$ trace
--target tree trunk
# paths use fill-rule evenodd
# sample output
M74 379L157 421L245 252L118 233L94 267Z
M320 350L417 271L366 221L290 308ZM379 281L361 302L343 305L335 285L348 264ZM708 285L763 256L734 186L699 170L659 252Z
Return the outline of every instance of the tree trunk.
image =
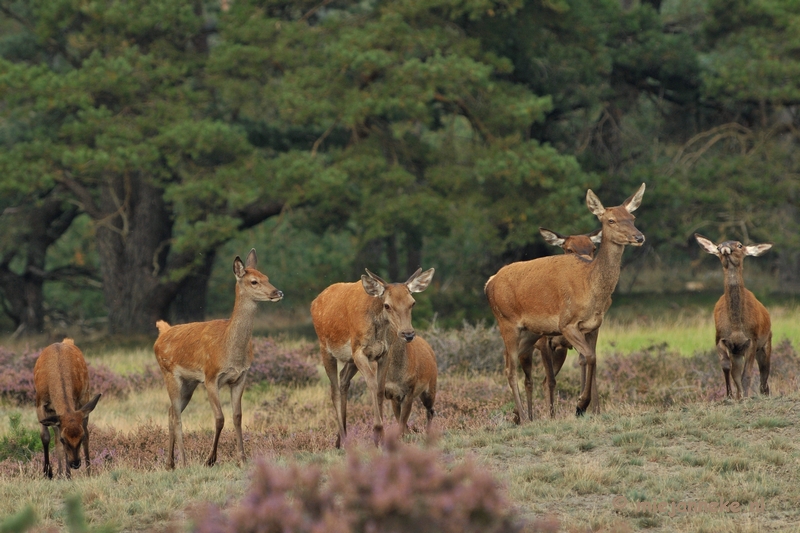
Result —
M156 334L155 321L167 316L168 307L177 290L177 284L163 285L158 278L165 268L172 225L169 212L162 198L163 192L137 173L120 178L114 178L102 188L100 197L101 211L108 214L97 222L97 247L100 259L103 282L103 290L108 313L109 334Z

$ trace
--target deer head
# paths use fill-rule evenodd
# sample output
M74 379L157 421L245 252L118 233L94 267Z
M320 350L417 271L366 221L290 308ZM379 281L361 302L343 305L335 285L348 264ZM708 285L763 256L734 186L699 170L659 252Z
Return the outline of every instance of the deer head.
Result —
M731 267L738 268L743 264L743 260L745 256L760 256L772 247L771 243L758 244L745 246L741 242L733 240L729 240L716 245L713 242L699 234L695 233L695 238L702 248L709 253L717 256L720 260L724 269Z
M411 322L412 310L415 303L412 293L418 293L424 291L429 285L434 273L434 268L422 272L421 267L404 283L387 283L375 274L366 269L367 275L362 275L362 284L367 294L373 297L381 299L383 308L382 315L398 333L399 337L410 343L415 338L415 332Z
M600 244L602 237L602 228L587 234L579 235L566 236L545 228L541 227L539 229L540 233L548 244L561 247L566 254L573 254L587 261L591 261L594 255L595 245Z
M619 206L606 209L591 189L587 190L586 201L588 209L598 217L602 225L602 231L610 242L620 245L628 245L641 246L645 241L645 237L634 225L635 218L631 213L639 207L645 190L644 182L637 191Z
M54 415L39 421L41 424L48 427L58 427L60 430L60 441L64 448L68 466L73 469L78 469L81 465L81 459L79 453L80 447L86 437L84 429L84 420L94 409L101 395L97 394L95 397L77 411L66 413L60 416Z
M247 296L250 300L257 301L266 301L277 302L283 298L283 293L271 284L268 277L257 270L257 258L255 249L251 249L244 264L238 255L234 260L233 269L237 282L237 292L243 296Z

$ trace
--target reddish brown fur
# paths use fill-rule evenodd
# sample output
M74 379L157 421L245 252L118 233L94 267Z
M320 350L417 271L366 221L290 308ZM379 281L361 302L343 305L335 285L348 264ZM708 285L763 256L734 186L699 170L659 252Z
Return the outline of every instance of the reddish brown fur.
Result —
M431 423L435 414L434 409L438 371L434 351L428 343L417 335L410 343L399 340L394 342L390 350L385 388L385 397L391 401L395 417L401 428L401 436L408 430L408 421L414 400L419 398L427 413L426 432L430 432Z
M590 401L595 373L597 335L618 280L622 255L625 244L642 245L644 237L634 224L634 218L631 214L640 204L644 189L644 183L639 190L619 206L605 209L591 190L587 191L587 205L602 223L602 244L597 257L590 262L572 255L552 256L506 265L487 281L485 291L505 344L506 371L518 414L523 423L529 418L522 406L515 372L521 358L528 358L540 336L563 335L585 358L587 367L584 387L578 400L577 415L583 414ZM549 379L553 376L553 368L549 361L544 360L546 373Z
M61 447L67 465L66 476L70 478L70 469L79 469L81 462L79 450L83 444L85 462L88 470L90 466L88 443L88 415L96 407L100 394L89 400L89 380L88 369L82 352L74 343L72 339L66 338L63 342L50 345L41 352L34 366L34 379L37 416L41 426L41 436L44 453L44 472L49 478L53 477L52 469L49 458L50 426L54 427L56 442L56 455L58 462L58 475L63 472Z
M434 268L423 272L419 269L404 283L387 283L367 270L368 275L362 276L361 282L333 284L324 290L311 304L311 316L320 342L321 358L331 384L331 394L338 425L337 448L342 445L346 436L346 415L347 395L351 378L360 370L363 374L373 401L373 439L376 444L382 439L383 429L382 412L389 346L398 338L410 343L415 335L411 320L411 310L415 302L412 293L425 290L433 276Z
M257 258L254 249L248 254L246 266L237 255L232 266L236 279L236 298L231 318L171 326L163 321L156 322L160 334L154 345L155 355L163 374L170 401L169 420L170 437L168 459L168 468L175 468L174 455L176 442L183 467L186 461L182 437L181 414L190 400L197 385L204 384L215 418L215 435L210 453L205 464L211 467L216 461L218 441L225 422L219 399L219 389L226 385L230 386L233 417L240 462L245 462L241 425L242 412L241 402L246 376L253 359L251 336L258 301L278 301L283 298L283 293L270 284L268 277L257 270Z
M546 369L552 366L553 370L552 380L546 373L543 382L551 418L556 416L554 404L556 383L555 379L563 365L568 351L574 347L562 336L543 336L535 343L534 352L538 350L543 361L549 360L542 366ZM540 226L539 231L548 244L561 247L567 255L573 254L587 261L591 261L594 257L595 245L600 243L602 238L602 228L586 234L566 236ZM531 373L532 369L533 355L521 354L520 363L524 374L528 414L529 419L533 419L532 400L533 385ZM598 390L596 384L592 388L591 404L595 413L599 412ZM582 371L581 390L585 386L586 366L584 355L579 354L579 362Z
M746 255L757 256L761 255L771 248L772 244L762 244L745 246L737 241L726 241L717 245L699 234L694 234L698 242L708 253L715 255L721 260L725 280L724 293L717 302L714 309L714 314L716 334L715 343L725 379L727 398L734 398L730 382L732 376L736 390L736 400L748 395L750 376L754 360L758 363L760 379L760 392L765 395L770 395L768 382L771 356L771 321L768 311L744 285L743 272L743 262Z

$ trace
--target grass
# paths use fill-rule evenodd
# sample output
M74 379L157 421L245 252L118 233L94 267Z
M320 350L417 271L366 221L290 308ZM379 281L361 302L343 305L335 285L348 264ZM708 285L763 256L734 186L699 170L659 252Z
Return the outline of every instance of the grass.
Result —
M708 391L692 389L691 394L669 396L628 390L623 380L601 383L602 413L577 419L573 415L579 376L573 351L559 376L556 420L544 419L544 399L538 386L535 395L536 420L522 427L513 424L513 405L506 380L500 373L440 376L434 446L448 463L477 462L502 482L509 498L522 518L555 524L559 531L710 531L793 531L800 518L800 469L800 396L795 375L776 373L771 377L772 398L754 397L741 402L705 401ZM65 528L65 502L79 494L89 527L128 531L185 529L197 506L206 501L228 507L239 501L247 490L250 465L236 466L228 397L222 395L226 426L222 434L218 464L210 469L201 465L211 443L213 422L205 393L199 388L183 416L189 467L166 472L163 452L167 442L167 395L160 386L123 398L102 398L91 418L93 476L79 470L71 481L41 477L41 454L0 463L0 520L31 505L35 510L39 528ZM335 430L327 383L323 380L308 386L253 385L246 390L244 400L245 447L249 457L261 456L280 464L315 464L325 469L345 462L346 452L333 449ZM622 307L601 332L600 365L608 352L626 353L667 342L672 350L656 352L668 368L687 356L712 349L714 324L697 310L641 316ZM138 372L154 362L151 349L125 345L105 350L98 343L85 351L90 362L104 363L117 373ZM39 431L33 406L0 403L0 443ZM360 377L355 380L348 412L350 440L358 446L369 447L371 408ZM800 323L796 307L771 308L776 339L781 331L800 347L793 323ZM701 387L704 381L681 382L654 366L649 390ZM681 504L719 502L737 502L745 512L687 511ZM424 415L418 405L412 413L410 442L425 446ZM713 356L706 369L718 389L723 382Z

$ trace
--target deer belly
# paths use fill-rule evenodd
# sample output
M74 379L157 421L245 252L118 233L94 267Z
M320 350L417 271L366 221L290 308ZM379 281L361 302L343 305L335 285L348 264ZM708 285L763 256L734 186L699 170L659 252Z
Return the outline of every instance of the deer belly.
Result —
M328 346L328 351L333 358L342 363L346 363L353 360L352 354L352 350L350 340L348 342L340 346L336 347Z

